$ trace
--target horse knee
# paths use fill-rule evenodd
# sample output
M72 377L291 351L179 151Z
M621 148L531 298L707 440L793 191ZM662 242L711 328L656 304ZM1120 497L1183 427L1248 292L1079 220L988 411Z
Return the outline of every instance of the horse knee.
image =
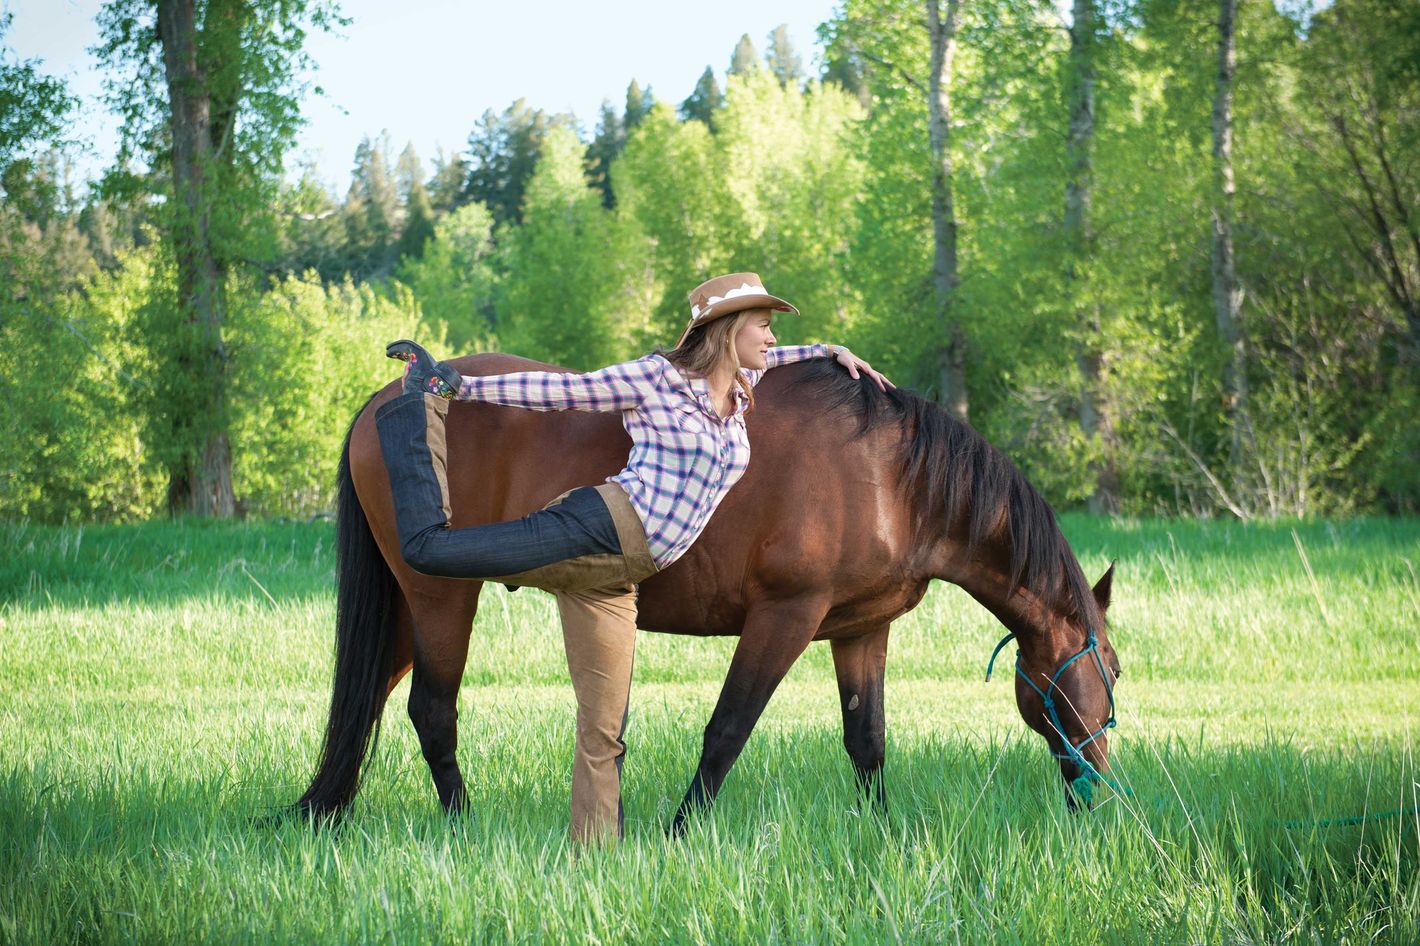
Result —
M845 733L844 746L856 767L865 770L876 770L882 768L885 760L885 739L881 733L859 733Z

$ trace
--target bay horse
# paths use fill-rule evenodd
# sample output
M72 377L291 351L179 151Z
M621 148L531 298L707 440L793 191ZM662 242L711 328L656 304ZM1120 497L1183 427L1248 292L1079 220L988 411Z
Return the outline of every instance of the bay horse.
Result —
M856 381L832 361L822 359L771 369L756 388L756 408L746 420L753 453L747 470L686 554L640 587L638 627L674 634L740 636L690 784L671 827L678 834L693 810L711 804L779 682L812 640L829 640L837 679L846 748L863 791L884 808L884 674L890 623L919 603L933 578L958 584L999 619L1019 644L1014 691L1023 720L1044 736L1058 762L1071 809L1089 779L1108 769L1107 727L1113 725L1113 684L1120 667L1104 628L1114 566L1091 589L1048 504L1004 455L932 402L902 389L882 391L865 377ZM390 691L412 669L408 710L442 805L452 814L465 805L465 785L456 757L456 705L482 582L426 576L409 569L400 554L391 495L374 422L375 409L398 393L397 381L375 393L351 423L339 461L337 511L337 634L333 691L318 772L294 807L311 818L339 815L353 800ZM447 416L448 482L454 527L518 518L575 486L595 484L624 467L631 443L616 413L543 412L456 400ZM466 375L562 369L510 355L482 354L452 361Z

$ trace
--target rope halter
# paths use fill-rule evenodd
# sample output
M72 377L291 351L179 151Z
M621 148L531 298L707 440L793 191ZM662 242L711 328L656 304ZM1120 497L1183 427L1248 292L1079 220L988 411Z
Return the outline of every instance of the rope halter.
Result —
M1099 772L1080 751L1117 724L1112 686L1098 649L1098 639L1092 623L1088 628L1087 640L1084 647L1061 664L1050 678L1046 688L1042 689L1030 679L1022 667L1022 655L1018 646L1016 658L1016 674L1041 697L1050 722L1058 734L1065 749L1064 754L1050 750L1055 759L1072 762L1082 774L1071 782L1071 787L1087 806L1093 804L1093 783L1103 782L1122 794L1128 792L1113 780ZM1058 711L1053 693L1059 690L1058 682L1067 669L1087 654L1091 656L1101 675L1109 701L1109 716L1102 726L1077 743L1070 742ZM990 682L995 660L1005 645L1017 636L1012 630L996 646L989 661L985 679Z

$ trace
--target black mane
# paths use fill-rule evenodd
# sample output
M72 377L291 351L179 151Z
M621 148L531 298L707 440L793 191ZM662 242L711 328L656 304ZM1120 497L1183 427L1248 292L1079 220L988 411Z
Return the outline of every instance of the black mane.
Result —
M935 403L901 387L883 392L865 376L855 380L832 360L816 359L803 363L792 384L813 386L815 400L828 411L841 411L859 420L859 436L891 423L902 428L901 454L906 488L918 492L923 501L915 511L920 527L936 514L951 522L965 509L969 516L968 551L973 551L1000 530L1003 516L1011 547L1011 581L1026 586L1044 601L1064 602L1074 618L1089 620L1092 592L1077 559L1060 530L1052 508L1007 457L967 424L957 421Z

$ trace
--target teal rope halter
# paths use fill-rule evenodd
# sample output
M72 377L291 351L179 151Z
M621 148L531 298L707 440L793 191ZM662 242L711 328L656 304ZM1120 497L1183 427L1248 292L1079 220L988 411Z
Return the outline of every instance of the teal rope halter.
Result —
M1100 772L1086 759L1081 750L1117 724L1112 686L1098 649L1098 640L1093 625L1089 625L1085 646L1056 669L1044 691L1034 683L1021 667L1021 651L1017 649L1016 674L1041 697L1048 716L1066 750L1063 754L1050 750L1055 758L1073 763L1082 773L1071 782L1071 789L1088 805L1093 804L1094 784L1102 781L1120 794L1129 794L1128 790ZM1052 693L1058 689L1058 682L1064 671L1087 654L1092 657L1104 683L1110 704L1109 717L1098 729L1077 743L1070 743L1059 715ZM986 672L986 682L990 681L995 660L1001 650L1017 635L1012 631L1002 638L993 651Z

